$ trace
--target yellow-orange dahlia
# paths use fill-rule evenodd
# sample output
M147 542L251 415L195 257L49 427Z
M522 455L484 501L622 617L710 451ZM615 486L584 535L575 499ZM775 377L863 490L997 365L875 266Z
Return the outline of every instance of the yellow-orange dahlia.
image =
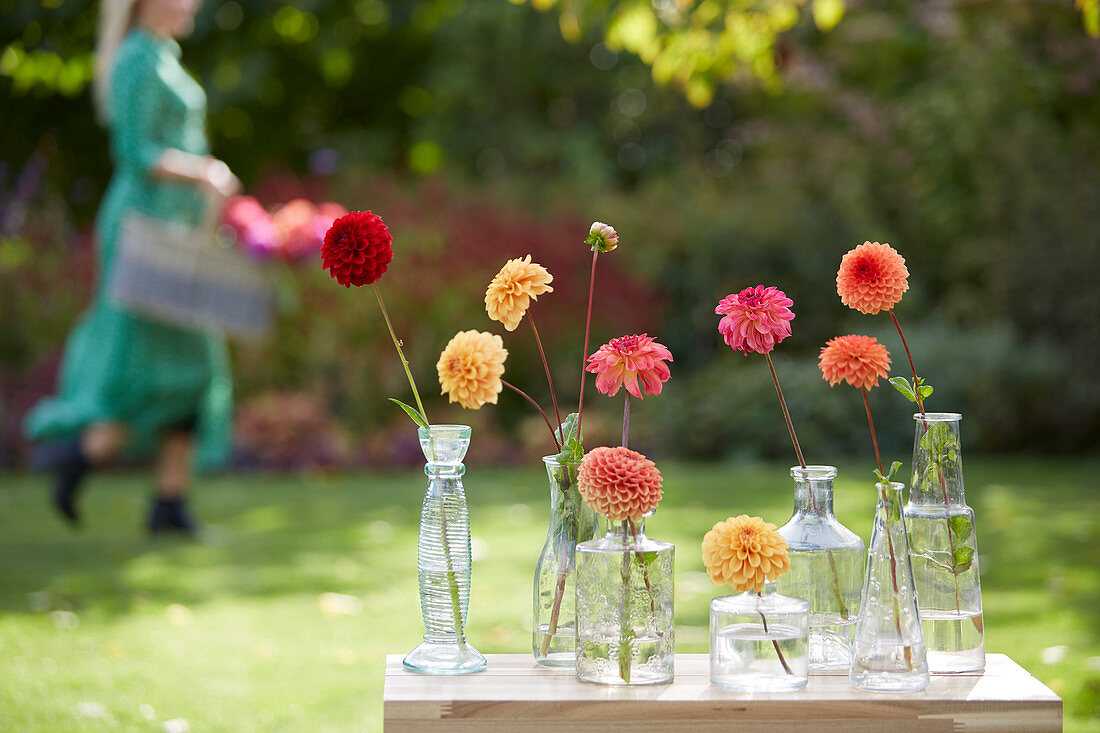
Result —
M508 353L500 336L471 330L457 333L447 344L440 356L436 366L441 386L441 394L449 394L449 402L458 402L463 408L478 409L485 403L495 404L502 389L501 377L504 372L504 363Z
M635 522L656 507L662 496L661 475L654 463L642 454L624 447L597 447L584 456L578 471L578 489L585 501L599 514L613 521L628 519Z
M531 261L531 254L524 258L508 260L488 286L485 297L486 310L491 319L501 322L508 331L515 331L530 305L530 300L537 300L538 295L554 291L548 284L554 279L545 268Z
M726 584L739 591L761 591L766 580L775 580L790 569L786 540L776 532L776 525L765 522L759 517L740 515L717 523L705 535L702 542L702 554L707 574L715 585Z
M868 390L878 385L879 380L887 377L891 363L889 351L873 337L858 335L846 335L830 339L820 351L819 364L823 377L833 387L843 381L858 389Z
M845 305L865 314L875 314L884 310L890 310L897 304L908 289L907 279L909 274L903 257L887 243L866 242L849 251L843 258L836 279L837 291Z

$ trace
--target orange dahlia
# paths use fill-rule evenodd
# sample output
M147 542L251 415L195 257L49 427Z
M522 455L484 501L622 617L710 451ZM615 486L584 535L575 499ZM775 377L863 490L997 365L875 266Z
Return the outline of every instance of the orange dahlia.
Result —
M847 335L831 338L820 351L819 366L824 379L833 387L843 381L859 389L869 390L877 385L879 380L887 377L891 363L889 351L873 337L858 335Z
M600 447L594 449L584 456L578 471L578 489L585 501L599 514L613 521L628 519L635 522L656 507L662 496L661 475L654 463L638 452L622 447Z
M776 532L776 525L764 522L761 518L740 515L717 523L705 535L702 542L702 554L707 574L715 585L726 584L739 591L761 591L766 580L775 580L790 569L786 540Z
M836 279L837 291L845 305L865 314L875 314L884 310L890 310L897 304L908 289L907 279L909 274L903 257L887 243L866 242L849 251L843 258Z
M538 295L554 291L548 284L554 279L545 268L531 261L531 256L527 255L524 259L509 259L500 271L493 279L487 289L485 297L486 310L490 318L504 324L507 331L515 331L530 305L530 300L537 300Z
M478 409L486 403L496 404L498 396L502 389L501 377L504 372L504 364L508 352L503 346L502 337L488 333L471 330L457 333L448 343L440 356L436 366L441 386L441 394L449 394L449 402L458 402L463 408Z

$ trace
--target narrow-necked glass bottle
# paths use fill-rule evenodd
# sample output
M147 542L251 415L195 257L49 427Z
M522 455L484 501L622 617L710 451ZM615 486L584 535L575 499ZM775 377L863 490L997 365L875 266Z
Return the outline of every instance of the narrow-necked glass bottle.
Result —
M849 676L852 685L861 689L882 692L914 692L924 689L929 683L929 673L909 555L909 547L900 498L903 483L875 484L878 497L866 572Z
M954 413L914 414L916 423L913 458L913 480L904 513L909 534L914 576L930 669L934 674L982 670L985 665L984 630L974 513L965 500L959 427L961 415Z
M778 579L778 591L784 595L807 600L809 604L809 668L815 670L849 669L866 562L866 546L863 540L838 521L833 511L833 482L837 474L835 466L794 466L789 470L794 481L794 511L790 520L777 530L788 542L790 570Z

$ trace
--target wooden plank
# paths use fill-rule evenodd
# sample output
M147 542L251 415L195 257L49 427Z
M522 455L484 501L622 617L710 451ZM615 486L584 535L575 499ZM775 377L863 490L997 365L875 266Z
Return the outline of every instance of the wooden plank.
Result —
M486 672L456 677L423 676L403 670L399 654L387 657L384 696L385 730L397 733L408 731L445 731L487 733L498 731L575 731L579 720L598 724L607 731L664 731L691 724L693 733L727 730L736 722L738 731L881 732L885 722L891 733L955 731L1061 731L1062 700L1004 654L988 654L985 673L934 676L927 690L910 694L882 694L859 691L849 685L845 673L813 674L805 690L787 694L739 694L709 684L709 661L706 654L676 656L676 679L672 684L649 687L618 688L579 683L571 671L539 669L529 655L490 655Z

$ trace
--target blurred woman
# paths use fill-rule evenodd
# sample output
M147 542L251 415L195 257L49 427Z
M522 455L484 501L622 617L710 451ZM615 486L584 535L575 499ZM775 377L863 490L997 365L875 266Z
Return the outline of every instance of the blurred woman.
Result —
M157 452L155 497L149 520L150 531L174 530L194 534L195 524L183 501L189 484L193 442L199 464L216 465L227 453L232 389L224 341L207 334L151 321L122 311L106 295L123 221L134 211L153 218L199 225L209 201L218 202L238 191L239 183L224 163L210 156L205 131L205 93L180 64L177 40L190 34L199 0L103 0L97 52L96 106L100 120L108 127L115 171L99 211L96 224L100 276L93 301L67 340L59 378L59 394L38 404L27 417L26 428L30 438L44 443L46 460L57 470L52 502L71 523L78 524L77 492L87 471L121 454L140 456Z

